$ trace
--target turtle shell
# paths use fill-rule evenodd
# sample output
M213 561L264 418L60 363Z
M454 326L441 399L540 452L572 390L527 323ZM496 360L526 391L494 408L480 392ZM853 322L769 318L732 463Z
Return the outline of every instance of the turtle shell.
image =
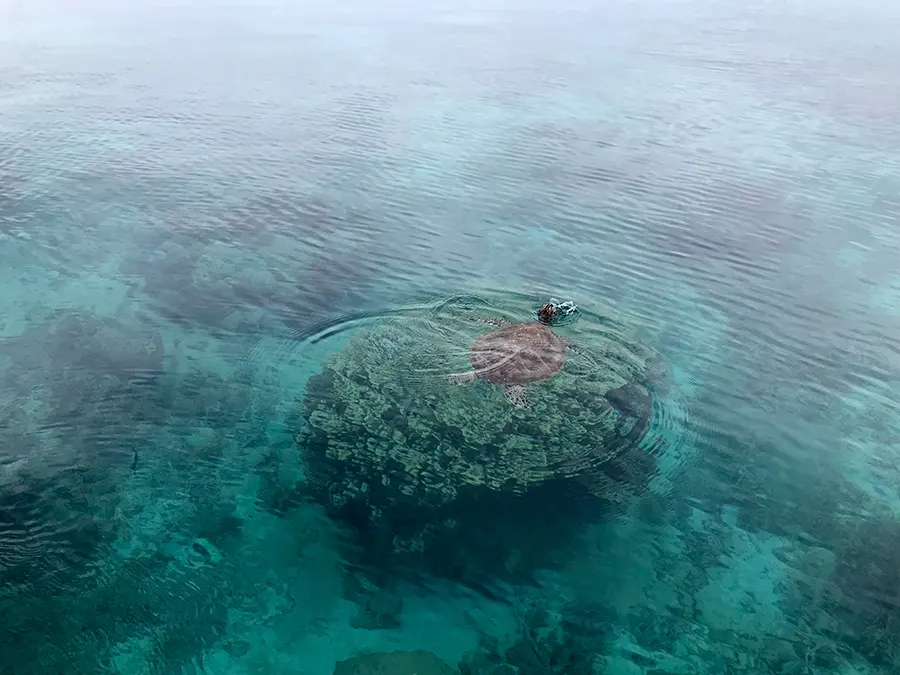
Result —
M524 384L549 379L560 371L566 360L565 343L546 326L538 322L509 324L485 334L474 341L470 350L470 362L477 375L491 384Z

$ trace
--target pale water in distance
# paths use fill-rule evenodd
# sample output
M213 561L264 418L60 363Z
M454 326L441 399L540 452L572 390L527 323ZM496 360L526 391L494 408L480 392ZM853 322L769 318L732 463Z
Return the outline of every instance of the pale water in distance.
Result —
M688 675L886 675L900 670L900 7L885 1L570 0L103 1L0 0L0 675L87 674ZM478 342L488 331L531 321L550 298L576 303L577 313Z

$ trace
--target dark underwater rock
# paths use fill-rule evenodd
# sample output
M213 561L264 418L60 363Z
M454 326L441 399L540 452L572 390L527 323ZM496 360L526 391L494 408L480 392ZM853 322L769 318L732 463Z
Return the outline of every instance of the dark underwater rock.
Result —
M20 476L15 484L0 486L0 584L10 589L20 584L31 588L44 583L61 584L75 580L86 573L103 551L103 546L115 535L110 511L100 511L100 506L85 494L96 485L108 490L107 478L85 470L69 470L48 478L44 477Z
M223 647L228 654L234 657L239 658L247 654L250 650L252 646L248 641L237 638L235 638L225 642Z
M399 651L363 654L349 658L338 663L333 671L333 675L459 675L459 671L448 664L431 652L423 650L405 651Z
M351 619L351 627L370 630L398 628L400 624L399 617L403 608L403 597L386 589L377 589L372 593L361 593L357 599L359 610L356 616Z
M799 596L797 600L812 609L817 610L815 614L838 622L831 628L838 631L842 643L859 654L875 667L893 668L900 657L900 549L900 521L887 514L866 521L862 521L847 529L841 540L836 542L834 552L824 549L812 549L800 559L794 588ZM832 658L834 654L816 653L817 659L824 660ZM808 624L816 620L815 615L805 619Z
M161 337L156 331L137 320L131 323L70 310L60 310L53 315L57 322L48 324L44 340L44 351L51 360L69 365L84 365L120 376L148 374L157 374L161 371L164 349Z
M27 424L59 433L68 447L88 449L93 455L100 451L119 451L123 439L134 435L134 422L160 422L168 415L170 400L162 379L165 351L161 336L149 323L140 317L125 319L98 316L85 311L57 310L40 320L34 317L28 330L19 336L2 339L3 350L11 359L11 366L2 375L2 386L9 391L18 391L23 399L32 398L38 403L32 406ZM131 460L131 451L123 451Z
M648 429L652 413L652 397L649 391L641 385L636 383L628 383L609 391L606 395L607 400L623 419L623 436L633 441L639 440Z
M482 634L479 647L465 655L459 665L462 675L547 675L553 673L565 673L569 675L593 675L598 657L606 653L616 617L614 610L594 604L574 603L564 608L560 617L553 621L546 611L534 607L520 618L519 637L504 651L494 639Z
M629 630L641 647L649 652L664 651L671 652L676 641L681 633L689 629L689 624L671 615L667 612L662 612L647 606L642 606L628 616Z

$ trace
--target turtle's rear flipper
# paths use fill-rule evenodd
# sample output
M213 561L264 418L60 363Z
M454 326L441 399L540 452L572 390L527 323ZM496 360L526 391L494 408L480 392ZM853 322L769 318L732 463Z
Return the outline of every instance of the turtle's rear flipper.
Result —
M451 383L458 384L470 383L476 380L477 375L474 370L457 373L453 373L446 376Z
M528 399L526 390L523 385L508 385L504 387L504 392L507 399L511 404L517 407L528 407Z

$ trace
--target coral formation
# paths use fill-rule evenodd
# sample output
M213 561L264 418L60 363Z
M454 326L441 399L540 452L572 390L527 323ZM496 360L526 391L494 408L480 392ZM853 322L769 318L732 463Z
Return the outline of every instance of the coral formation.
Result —
M296 437L309 469L309 486L315 498L362 534L368 554L423 554L444 567L463 556L445 541L483 538L486 545L514 544L517 514L528 514L519 534L526 538L546 519L548 537L560 538L557 508L599 512L598 505L625 501L655 469L655 458L638 443L650 420L652 401L645 384L651 356L642 344L625 342L620 334L600 331L573 336L581 349L553 379L531 385L528 409L509 405L501 388L482 381L463 387L450 383L445 375L466 368L467 348L485 329L463 311L446 308L414 321L386 320L354 336L308 382L303 411L304 425ZM501 565L531 567L520 558L530 554L519 549L517 563L505 558ZM503 526L491 531L489 524L494 517L503 517ZM528 320L524 311L511 320Z

